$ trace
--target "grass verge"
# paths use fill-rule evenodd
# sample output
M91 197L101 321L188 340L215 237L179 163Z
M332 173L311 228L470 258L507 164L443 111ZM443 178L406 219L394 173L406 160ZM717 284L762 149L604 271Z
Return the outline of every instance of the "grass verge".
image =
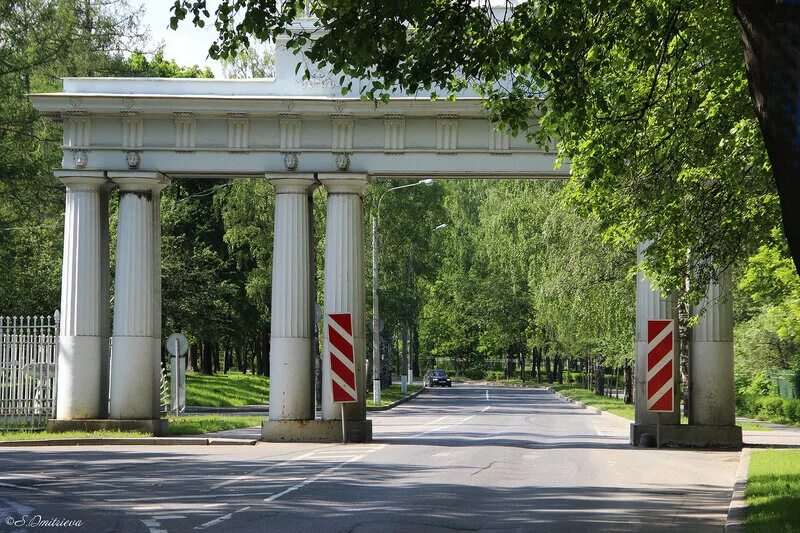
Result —
M0 441L16 441L39 440L71 439L76 438L136 438L149 437L150 435L143 433L132 431L100 431L88 432L74 431L53 433L42 431L23 430L21 431L14 431L0 432Z
M800 532L800 450L754 450L752 456L748 476L748 482L745 494L747 502L747 532L771 532L776 531L787 532Z
M749 422L741 422L737 424L744 430L753 431L772 431L772 428L757 423Z
M265 417L258 416L205 415L204 415L199 415L195 416L169 416L169 431L170 435L195 435L242 428L260 426Z
M571 385L559 385L555 384L549 386L569 398L599 409L600 409L634 421L635 409L633 404L625 404L623 400L614 397L598 396L593 392L582 387Z
M389 388L381 390L381 406L385 406L399 400L420 390L423 387L419 385L407 385L408 394L403 394L401 391L401 384L392 384ZM367 393L367 407L376 407L371 393Z
M269 396L269 377L230 371L226 374L207 375L195 372L187 373L186 392L186 401L189 406L229 407L238 407L248 405L266 404Z

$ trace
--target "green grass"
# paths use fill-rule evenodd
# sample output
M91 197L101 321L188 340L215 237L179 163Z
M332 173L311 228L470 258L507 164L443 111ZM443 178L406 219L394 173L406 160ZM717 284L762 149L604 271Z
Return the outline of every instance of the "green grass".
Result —
M755 431L771 431L772 428L757 423L747 422L741 422L737 424L744 430Z
M195 435L248 427L260 426L265 417L257 416L206 415L190 416L169 416L169 431L170 435Z
M558 391L565 396L590 406L633 420L635 416L635 409L633 404L625 404L623 400L614 397L600 396L591 391L579 386L573 385L560 385L554 384L549 386Z
M800 532L800 450L757 450L753 452L748 475L748 482L746 490L747 510L747 531L752 532Z
M25 430L21 431L16 431L0 432L0 441L50 440L59 439L86 438L138 438L151 436L147 434L133 431L112 431L114 430L88 432L74 431L54 433L42 431L34 431Z
M406 396L414 393L420 390L423 387L419 385L407 385L408 394L404 395L401 391L401 384L393 384L387 389L381 389L381 406L386 406ZM373 400L372 393L367 393L367 406L374 408L375 404Z
M227 374L206 375L201 373L187 373L186 394L186 401L189 406L229 407L238 407L248 405L266 404L269 396L269 377L229 371Z

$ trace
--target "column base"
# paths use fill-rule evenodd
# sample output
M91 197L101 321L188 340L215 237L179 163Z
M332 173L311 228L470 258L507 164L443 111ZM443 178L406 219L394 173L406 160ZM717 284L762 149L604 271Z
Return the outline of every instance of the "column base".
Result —
M261 440L267 442L342 442L342 420L267 420L262 423L262 432ZM346 442L360 443L372 441L372 420L356 421L346 421L348 437Z
M660 428L661 446L711 448L729 448L738 449L742 447L742 428L736 425L730 426L673 425L662 424ZM638 424L632 423L630 427L630 443L635 446L639 444L640 439L643 433L649 433L655 437L657 432L657 425Z
M47 421L46 431L56 433L72 431L136 431L150 434L154 436L167 436L169 433L169 425L167 419L118 420L110 419L61 420L55 419L51 419Z
M60 419L92 419L99 418L101 414L101 371L102 363L101 359L104 339L98 336L62 336L58 340L59 347L57 380L56 417Z

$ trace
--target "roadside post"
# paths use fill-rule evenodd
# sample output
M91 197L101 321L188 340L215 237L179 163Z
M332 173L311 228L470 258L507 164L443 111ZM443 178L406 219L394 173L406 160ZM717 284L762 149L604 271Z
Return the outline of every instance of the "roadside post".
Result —
M328 355L330 363L331 386L333 402L341 404L343 443L347 443L345 408L345 403L353 403L358 401L353 337L352 318L352 313L332 313L327 315L328 341Z
M171 356L171 393L172 401L171 410L177 415L184 411L186 406L185 397L185 387L186 377L184 361L188 350L188 341L184 334L175 332L166 340L167 350Z
M661 413L668 412L674 412L674 364L675 342L675 320L647 320L647 381L646 385L647 397L647 410L656 413L657 418L656 435L657 448L661 447L660 427L661 423Z

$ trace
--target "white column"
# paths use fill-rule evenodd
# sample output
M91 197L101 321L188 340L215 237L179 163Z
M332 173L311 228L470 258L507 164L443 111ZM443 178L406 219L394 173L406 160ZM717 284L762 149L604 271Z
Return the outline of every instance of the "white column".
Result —
M646 377L647 373L647 321L653 319L668 319L675 320L676 330L673 334L676 343L674 368L674 404L676 408L674 413L661 413L661 422L665 424L678 424L680 420L679 397L680 386L678 341L677 332L677 302L674 296L663 298L660 292L652 289L649 279L640 272L637 276L636 301L636 354L635 377L635 425L657 425L657 415L647 411ZM640 244L637 248L637 259L640 263L643 259L647 244Z
M89 172L57 171L56 176L67 186L65 215L58 369L56 408L56 417L61 420L80 419L95 419L101 416L102 345L103 341L102 312L102 300L106 292L102 290L103 244L102 220L103 212L101 193L107 182L103 172Z
M155 226L154 219L155 204L159 198L159 191L169 182L158 173L108 173L120 189L120 199L117 241L113 335L110 386L110 419L152 419L158 417L158 395L159 383L154 370L158 364L158 357L154 345L156 320L154 316L156 308L156 281L160 276L160 269L156 262Z
M692 398L690 404L692 425L734 426L735 421L734 362L732 296L730 292L731 278L730 272L726 271L720 275L718 282L710 284L705 299L692 311L696 313L704 311L697 325L691 330L690 353L690 369L692 384Z
M269 420L309 420L315 418L314 394L314 366L312 340L312 322L310 318L313 312L311 240L311 220L308 193L317 184L313 174L274 174L267 177L276 190L272 281Z
M363 205L362 194L368 183L366 175L360 174L318 174L319 179L328 191L325 260L325 296L324 311L326 316L331 313L352 313L356 380L358 391L358 402L345 405L345 417L349 420L366 420L365 378L365 311ZM329 359L327 355L328 335L326 326L324 333L322 400L322 417L326 420L341 419L340 407L332 402L332 396Z

